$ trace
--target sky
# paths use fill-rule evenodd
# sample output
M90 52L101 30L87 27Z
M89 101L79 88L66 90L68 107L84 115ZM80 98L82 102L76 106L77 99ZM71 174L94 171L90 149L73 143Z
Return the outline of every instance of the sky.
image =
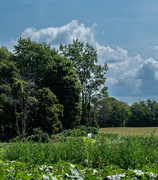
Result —
M30 37L32 41L41 42L45 42L49 44L53 47L58 48L60 44L67 44L72 43L73 39L77 38L85 43L90 43L97 51L99 64L103 64L106 62L108 66L106 86L108 86L109 95L127 103L130 105L135 102L149 99L158 101L158 1L156 0L102 0L20 0L0 0L0 47L3 45L7 47L10 51L13 51L13 45L17 44L17 40L20 36L23 38Z

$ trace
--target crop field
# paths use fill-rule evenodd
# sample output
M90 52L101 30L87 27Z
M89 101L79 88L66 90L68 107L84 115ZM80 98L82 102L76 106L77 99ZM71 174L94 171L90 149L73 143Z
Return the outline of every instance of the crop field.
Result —
M124 179L129 180L138 180L136 179L151 180L158 179L158 142L157 129L153 128L105 128L99 130L105 133L92 134L91 139L86 136L88 135L82 136L78 130L79 136L75 133L71 132L71 136L65 136L67 135L60 136L56 135L47 143L27 141L24 142L0 143L0 180L69 180L110 180L120 180Z
M158 127L115 127L111 128L100 128L99 131L100 133L104 133L117 134L125 136L129 135L134 136L147 136L154 132L155 135L158 135Z

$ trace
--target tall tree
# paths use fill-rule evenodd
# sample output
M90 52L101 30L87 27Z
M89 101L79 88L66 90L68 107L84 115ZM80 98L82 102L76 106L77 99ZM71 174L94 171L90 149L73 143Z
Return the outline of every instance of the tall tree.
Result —
M51 50L49 45L47 45L43 43L38 43L30 40L30 38L26 38L26 39L19 38L18 40L18 44L14 46L15 50L14 49L15 54L12 60L16 62L16 65L19 70L20 70L20 74L24 79L29 80L34 80L36 84L40 87L42 86L41 81L43 77L44 71L45 73L46 68L52 60L52 52L56 53L54 52L56 51Z
M54 55L53 60L49 65L44 75L42 83L45 87L49 87L57 97L59 101L59 103L63 105L64 107L63 117L61 117L61 121L64 129L74 128L76 126L80 124L81 114L81 99L80 95L82 88L77 76L76 72L73 67L72 63L68 58L62 57L59 55Z
M31 80L35 81L36 85L37 85L38 89L42 89L44 87L48 87L56 95L59 102L61 104L64 106L64 117L60 117L64 129L68 128L72 128L80 123L81 108L80 107L80 100L81 86L77 76L76 72L73 68L72 62L68 59L57 54L55 50L50 48L50 46L42 43L37 43L28 39L30 38L25 39L19 38L18 43L15 47L15 55L13 58L17 66L20 71L20 74L26 81Z
M60 48L61 54L67 57L72 61L79 78L80 81L83 87L82 94L82 115L81 124L86 125L88 125L91 117L90 112L91 103L93 96L95 96L101 88L105 86L105 83L106 77L105 77L107 69L107 65L106 63L102 66L98 64L97 53L93 46L87 43L85 47L83 42L80 42L78 39L73 41L73 44L69 44L64 46L60 44Z
M4 138L6 139L6 137L13 137L15 134L13 128L14 130L15 121L13 104L10 98L11 88L12 84L13 86L14 78L19 78L19 75L18 70L15 65L16 64L6 59L4 59L0 61L0 107L1 111L0 116L0 130L3 137Z

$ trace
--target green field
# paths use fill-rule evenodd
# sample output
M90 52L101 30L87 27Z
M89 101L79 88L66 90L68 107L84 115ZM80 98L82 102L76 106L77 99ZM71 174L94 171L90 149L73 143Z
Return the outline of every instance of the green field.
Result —
M106 180L120 180L124 179L129 180L135 180L140 179L149 180L158 179L158 143L157 128L104 128L100 129L100 133L92 135L92 138L88 138L83 135L76 136L76 133L71 132L71 136L56 136L47 143L27 141L24 142L0 143L0 180L6 180L10 179L15 180L84 180Z
M99 131L101 133L108 133L117 134L125 136L129 135L134 136L132 135L136 136L140 135L142 136L146 136L151 135L152 131L153 133L154 131L155 135L158 135L158 127L114 127L112 128L100 128Z

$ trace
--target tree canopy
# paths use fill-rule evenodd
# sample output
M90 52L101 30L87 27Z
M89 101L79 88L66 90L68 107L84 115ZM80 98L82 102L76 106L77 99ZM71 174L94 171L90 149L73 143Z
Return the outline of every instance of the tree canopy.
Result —
M101 89L105 87L105 85L106 77L105 77L107 70L107 64L101 65L98 64L97 53L93 46L87 43L84 47L84 42L80 42L79 39L73 40L73 44L69 44L64 46L60 44L60 50L62 55L68 57L72 62L78 75L81 84L83 88L81 96L82 98L82 114L81 123L84 125L88 125L91 120L91 111L92 99L98 94Z
M30 40L30 38L25 39L19 38L18 43L14 48L14 53L11 53L5 48L0 49L2 53L0 61L0 112L1 120L0 125L1 134L4 134L7 127L14 128L20 138L23 138L35 128L43 126L43 130L50 134L66 128L72 128L80 124L81 114L81 99L80 94L82 90L82 86L80 83L76 72L71 61L67 58L60 55L53 49L50 46L43 43L38 43ZM5 121L6 113L11 110L12 117L10 120L8 115L8 126ZM9 108L5 106L9 104Z

